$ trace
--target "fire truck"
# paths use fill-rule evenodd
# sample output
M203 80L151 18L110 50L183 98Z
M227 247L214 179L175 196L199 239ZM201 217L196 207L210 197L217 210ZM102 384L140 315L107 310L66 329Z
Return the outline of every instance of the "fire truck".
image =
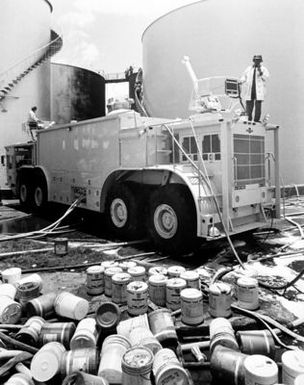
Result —
M25 143L7 146L7 174L10 187L19 198L21 204L29 207L34 211L42 210L49 201L69 205L81 196L79 207L104 214L107 224L117 238L137 238L145 232L159 249L172 253L186 252L200 239L211 240L244 232L263 226L267 223L267 213L274 209L278 217L279 211L278 126L263 122L250 122L240 107L240 93L238 81L230 77L217 77L197 80L194 75L190 62L184 60L194 84L190 105L193 114L184 119L168 119L142 116L133 110L115 110L104 117L54 126L36 132L36 140ZM266 134L274 139L274 152L266 152Z

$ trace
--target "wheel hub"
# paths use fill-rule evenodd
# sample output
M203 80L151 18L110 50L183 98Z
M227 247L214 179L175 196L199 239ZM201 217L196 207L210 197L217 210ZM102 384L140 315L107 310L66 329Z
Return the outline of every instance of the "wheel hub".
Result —
M35 190L34 198L36 206L39 207L42 205L43 199L43 193L41 188L39 187L38 186Z
M170 206L166 204L162 204L156 208L154 215L154 222L155 228L157 232L161 237L165 239L169 239L171 238L176 234L178 226L178 221L177 216L174 210Z
M110 210L111 219L114 225L119 228L123 227L126 223L128 218L128 213L126 205L122 199L118 198L117 198L112 201L111 205Z

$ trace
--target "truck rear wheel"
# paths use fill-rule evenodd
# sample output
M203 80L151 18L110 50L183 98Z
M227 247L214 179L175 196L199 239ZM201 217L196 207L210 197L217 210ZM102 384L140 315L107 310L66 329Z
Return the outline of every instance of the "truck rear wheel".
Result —
M19 186L19 195L20 205L24 207L29 207L31 203L31 198L32 192L31 185L30 183L25 181L26 180L21 180Z
M158 189L151 195L147 227L150 236L157 248L165 252L179 254L187 252L193 246L196 239L196 219L194 203L189 192L185 186L175 184L171 184Z
M109 193L106 204L106 216L108 224L109 230L113 233L119 238L129 239L139 236L139 209L135 194L130 187L126 184L121 183L113 187Z
M38 181L34 183L33 194L33 200L32 205L34 210L38 212L43 211L46 205L47 201L47 189L46 184L42 181Z

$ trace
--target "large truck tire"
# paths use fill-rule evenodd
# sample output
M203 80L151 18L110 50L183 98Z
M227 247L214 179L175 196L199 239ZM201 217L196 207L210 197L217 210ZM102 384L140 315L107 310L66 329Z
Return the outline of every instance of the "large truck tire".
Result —
M19 185L18 194L21 207L25 208L29 208L31 206L32 198L32 185L30 181L25 178L21 178L19 182Z
M112 234L119 238L126 239L131 239L138 238L140 234L139 228L140 220L139 203L133 190L126 183L119 183L112 187L108 195L106 202L105 213L108 227Z
M32 203L32 207L35 212L41 212L45 209L47 202L48 198L47 197L47 188L46 183L42 178L38 178L33 184L33 192Z
M196 243L196 214L194 204L191 195L186 186L175 184L172 184L159 188L153 192L150 198L149 212L147 220L147 228L149 235L156 247L160 250L170 254L182 254L190 251Z

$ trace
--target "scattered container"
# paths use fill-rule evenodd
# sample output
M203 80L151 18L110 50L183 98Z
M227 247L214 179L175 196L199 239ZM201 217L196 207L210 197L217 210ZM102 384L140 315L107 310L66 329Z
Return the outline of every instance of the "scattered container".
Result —
M121 364L123 355L125 354L127 350L131 348L131 344L127 338L121 335L109 335L104 341L102 345L100 360L98 371L98 376L104 377L109 383L121 384L122 380L122 369Z
M119 262L118 266L121 268L122 268L123 272L127 272L129 270L127 269L133 268L137 266L137 263L134 261L122 261L124 262Z
M117 333L129 339L130 334L132 330L138 327L143 327L149 330L149 326L148 317L146 313L142 315L141 315L121 321L119 323L117 326Z
M90 295L99 295L103 293L104 291L104 267L99 265L95 265L97 266L92 266L87 268L86 273L87 277L86 278L86 283L87 293Z
M86 317L89 309L89 302L85 299L68 292L62 292L56 297L54 305L55 311L58 315L75 320L80 320Z
M21 329L16 333L15 338L17 340L27 344L31 346L37 346L39 341L39 337L41 330L42 327L45 322L46 321L42 318L38 316L34 316L30 318L29 318Z
M209 312L212 317L222 317L227 318L231 315L232 311L231 310L232 294L231 285L221 282L217 282L210 285L209 290Z
M244 385L245 378L244 365L244 360L248 356L242 353L220 345L219 345L214 348L210 358L210 368L213 380L216 380L216 383L228 385Z
M151 385L151 373L153 361L153 354L149 348L142 346L135 346L126 351L122 358L121 367L122 365L122 385Z
M176 278L181 277L179 276L187 270L182 266L177 265L175 266L176 265L168 267L167 272L169 278Z
M209 327L210 341L210 351L212 352L217 345L224 346L236 351L240 350L234 334L234 331L231 324L227 319L220 317L213 319L210 323Z
M99 356L98 351L94 348L82 348L80 349L72 350L64 352L61 359L60 372L62 377L64 377L71 374L75 371L80 371L85 372L91 374L96 374L98 369L99 361Z
M237 290L238 306L245 309L251 310L255 310L259 308L259 292L258 283L257 279L250 277L242 277L237 280Z
M71 374L65 378L62 384L63 385L109 385L108 381L102 377L93 375L86 373L78 371Z
M129 336L129 340L131 344L132 347L137 345L141 345L146 347L150 349L154 355L155 353L163 347L153 334L150 329L149 329L145 327L137 327L130 332Z
M121 312L119 307L115 304L111 302L104 302L97 308L95 316L97 327L101 332L103 334L108 334L115 331L116 327L118 324L120 320Z
M252 355L246 357L244 361L245 385L254 385L258 384L265 385L273 385L278 383L278 366L273 360L268 357L261 355Z
M189 375L183 367L177 358L173 350L165 348L157 352L154 358L153 367L153 371L155 379L155 385L172 385L176 384L189 385L190 383Z
M41 292L43 285L42 277L38 274L36 273L25 276L22 276L20 280L16 283L19 285L26 283L33 282L38 283L39 285L39 289Z
M42 325L40 333L40 347L50 342L54 341L59 342L63 345L68 349L70 345L70 341L75 332L76 328L75 324L72 322L56 322L52 323L46 323Z
M16 324L19 320L21 318L21 314L22 310L21 304L15 301L9 297L5 295L3 297L1 294L0 299L0 323L9 324Z
M180 302L181 304L180 296L180 292L184 289L186 288L186 282L184 279L178 278L171 278L167 280L166 289L166 306L168 309L175 310L180 309Z
M295 381L295 380L300 374L304 374L304 351L300 350L291 350L283 353L281 358L282 364L282 382L287 385L294 385Z
M153 274L155 275L150 275L148 282L149 290L149 294L150 300L154 303L159 306L165 306L166 304L166 290L167 278L165 275L161 274Z
M114 303L121 304L126 304L127 302L127 285L130 283L131 279L131 275L127 273L123 272L122 273L118 273L113 275L112 278L112 300Z
M104 271L109 268L111 267L115 267L119 266L119 265L118 261L109 260L101 262L101 267L102 265L104 267Z
M181 300L181 321L186 324L194 326L203 323L204 319L203 306L203 300L202 293L200 290L193 288L187 288L182 290L180 294Z
M187 287L188 288L194 288L200 290L200 279L199 274L197 271L193 271L189 270L191 271L186 271L181 273L180 278L184 279L186 281Z
M104 291L105 295L111 297L112 293L112 276L118 273L122 273L123 272L121 268L117 266L115 267L110 267L106 269L105 268L104 277L105 287Z
M17 284L17 288L16 297L21 305L24 306L31 300L40 296L40 284L37 282L24 282L26 283Z
M14 300L16 295L16 287L13 285L9 283L2 283L4 284L0 284L0 290L1 296L7 296L12 299Z
M97 342L99 334L96 327L96 320L93 318L86 318L81 320L78 324L70 342L70 349L72 350L88 348L96 349Z
M48 293L33 299L29 301L25 304L25 312L29 317L32 316L36 315L46 319L49 318L54 315L55 312L54 305L57 294L55 293Z
M23 373L18 373L13 375L3 384L6 385L35 385L34 382L31 377Z
M45 345L36 353L32 359L30 367L31 372L34 379L39 382L43 382L48 381L55 377L59 373L60 369L60 363L62 360L63 355L66 350L63 345L58 342L50 342Z
M148 317L150 328L153 334L162 345L167 346L176 345L178 340L176 331L173 319L171 315L171 311L168 309L159 309L149 313Z
M64 255L68 254L68 239L66 238L58 238L54 239L54 252L56 255L60 255L64 256Z
M129 268L127 272L131 275L131 280L136 281L145 281L146 279L146 271L144 267L142 266L134 266L136 267Z
M145 314L148 310L148 287L147 283L140 281L133 281L128 284L126 293L127 295L127 310L130 315L140 315Z
M152 267L148 270L148 274L149 276L161 274L161 275L165 275L166 277L167 273L167 269L165 267L161 266L154 266L156 267Z
M1 272L2 278L3 283L8 283L14 285L16 285L19 280L21 279L21 275L22 271L21 268L17 267L13 267L6 269Z
M236 338L240 347L241 352L249 355L254 354L259 354L267 356L271 358L275 358L275 343L272 335L269 330L258 330L238 331L236 334Z

